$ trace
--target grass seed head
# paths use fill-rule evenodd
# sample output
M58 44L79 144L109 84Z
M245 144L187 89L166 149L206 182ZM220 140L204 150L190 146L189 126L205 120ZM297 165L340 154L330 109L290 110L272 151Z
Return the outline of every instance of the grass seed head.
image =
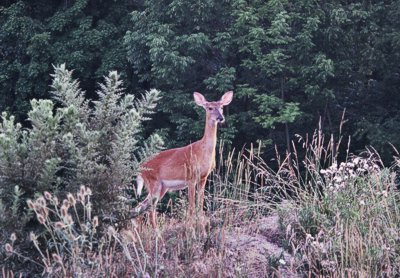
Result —
M12 242L16 241L17 238L15 233L12 233L10 237L10 239Z
M54 253L52 255L53 260L58 263L61 264L63 263L62 259L58 254Z
M8 242L7 244L6 242L5 247L6 252L11 253L13 252L13 249L12 244L11 246Z
M46 201L44 197L39 197L36 201L36 203L42 207L45 207L46 205Z
M98 216L94 216L93 221L92 219L93 228L96 228L99 224Z
M72 194L70 193L68 193L67 198L69 202L72 206L75 206L76 202L76 200Z
M86 190L85 186L81 185L80 187L80 191L78 192L82 195L85 195L86 191Z
M63 205L62 204L61 210L60 208L62 218L66 218L66 217L68 213L68 207Z
M63 223L60 221L56 222L54 225L56 230L60 230L64 228L65 227L64 223Z
M37 239L36 235L32 232L31 231L29 237L30 241L36 241Z
M67 210L69 208L71 204L68 199L64 199L62 203L62 207L63 206L67 207Z
M52 200L52 196L50 192L46 191L44 193L44 197L48 200Z
M37 219L39 222L39 223L43 225L44 223L45 225L45 217L41 214L37 214Z
M30 199L27 200L27 204L29 208L29 209L33 210L35 207L33 201Z

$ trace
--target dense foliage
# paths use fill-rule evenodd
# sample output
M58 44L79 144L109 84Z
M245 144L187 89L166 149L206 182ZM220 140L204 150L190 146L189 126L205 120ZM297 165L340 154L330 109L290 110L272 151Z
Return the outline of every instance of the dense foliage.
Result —
M261 216L275 200L296 198L296 202L280 211L291 253L301 259L298 270L313 275L398 275L400 269L398 255L399 213L396 168L383 168L385 163L392 161L392 146L400 148L399 106L400 70L400 1L224 0L220 1L148 0L111 1L97 0L3 0L0 4L0 243L0 261L8 268L28 273L42 268L50 275L62 270L64 276L84 270L90 272L97 266L98 275L117 273L151 273L157 276L159 261L166 265L164 271L172 277L177 270L192 274L191 265L202 251L219 271L238 266L221 247L225 241L220 239L226 227L240 224L245 214L253 224L255 208ZM183 145L198 139L203 131L203 111L193 105L192 93L200 90L211 102L228 90L234 90L234 100L226 111L227 124L219 129L226 144L237 147L259 141L264 142L259 164L252 163L253 154L245 161L237 160L238 166L220 161L212 181L213 189L207 209L214 210L222 225L212 225L211 232L198 237L185 225L176 240L158 242L159 234L145 231L139 236L135 226L130 228L135 234L128 245L123 231L107 225L126 218L132 206L134 177L142 161L160 149L164 138L168 147ZM348 154L364 149L367 144L376 148L368 159ZM30 240L44 261L36 264L37 255L26 243L28 229L36 230ZM336 153L342 137L352 137L349 149ZM130 268L115 254L117 241L131 264ZM269 163L276 143L278 173ZM295 133L310 134L319 125L318 136L295 137ZM332 135L326 150L320 148L326 138L322 134ZM185 211L177 201L178 222ZM292 160L281 159L285 151L293 153ZM223 258L231 264L224 269L217 258ZM135 250L136 257L132 259L128 247ZM322 157L331 161L321 166ZM338 165L338 160L343 157L348 161ZM378 152L382 155L384 163L376 157ZM227 169L237 169L235 176ZM176 267L177 260L184 268Z
M154 109L159 99L159 90L150 90L140 99L135 99L133 95L124 93L120 77L116 71L110 72L97 92L99 101L89 102L79 87L79 82L71 77L72 73L63 65L55 68L52 83L52 94L56 101L48 100L31 100L31 109L28 114L31 127L24 129L21 124L15 122L15 117L3 112L0 127L0 222L2 232L0 236L1 241L13 232L23 233L26 223L33 220L26 204L27 200L36 197L41 192L51 192L63 198L70 192L77 192L81 186L90 186L92 190L91 197L93 204L90 209L102 218L112 219L121 218L129 213L132 204L127 201L133 196L133 181L142 160L159 151L162 144L160 137L154 133L147 139L141 135L143 123ZM61 106L55 110L56 102Z
M399 86L400 6L397 1L289 1L280 0L262 1L227 0L223 1L184 1L180 0L106 1L77 0L73 1L5 1L0 11L0 111L10 111L22 120L29 109L30 98L48 98L51 64L67 62L81 77L83 88L91 93L102 76L112 69L120 71L128 89L145 90L155 86L164 92L164 99L154 122L148 125L148 132L157 129L161 135L170 138L170 146L194 141L201 133L203 123L192 109L191 94L194 90L204 92L211 100L222 92L233 89L236 93L233 107L229 108L228 126L223 129L223 137L238 146L258 140L272 140L283 150L290 147L288 143L295 133L310 131L316 127L320 118L324 130L329 133L338 132L343 110L347 121L344 132L355 139L354 149L360 149L369 143L389 155L388 141L397 146L400 142L397 107L399 101L397 91Z
M49 98L49 87L51 80L52 65L67 63L69 67L75 69L76 74L80 77L83 88L92 94L95 90L97 82L102 81L102 76L107 75L109 70L117 70L122 73L122 78L128 82L124 85L130 88L131 77L127 78L127 68L126 55L122 43L129 17L128 11L134 9L134 6L126 1L97 1L80 0L76 1L5 1L0 6L0 83L1 90L0 111L7 110L17 115L19 119L24 118L30 107L29 102L31 98Z

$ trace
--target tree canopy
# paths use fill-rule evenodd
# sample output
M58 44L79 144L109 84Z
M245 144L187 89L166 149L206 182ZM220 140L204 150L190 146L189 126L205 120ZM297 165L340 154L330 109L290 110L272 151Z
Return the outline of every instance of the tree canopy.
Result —
M387 156L391 154L388 142L400 146L399 105L400 66L400 5L398 1L343 1L227 0L223 1L143 0L121 1L77 0L52 1L7 1L0 5L0 110L9 112L21 120L25 119L31 98L49 98L52 64L65 63L79 75L83 90L95 92L101 79L110 70L119 70L128 91L143 92L151 88L162 90L162 100L153 121L146 125L146 133L156 130L171 147L194 141L201 135L204 123L201 109L194 108L192 97L193 91L201 91L210 100L217 99L224 91L235 90L234 101L227 112L227 125L221 129L221 137L235 146L257 141L272 141L282 151L290 148L290 141L296 133L310 132L317 127L319 122L326 133L338 133L344 109L346 123L342 130L343 136L352 136L354 151L370 144ZM97 94L88 95L96 100Z

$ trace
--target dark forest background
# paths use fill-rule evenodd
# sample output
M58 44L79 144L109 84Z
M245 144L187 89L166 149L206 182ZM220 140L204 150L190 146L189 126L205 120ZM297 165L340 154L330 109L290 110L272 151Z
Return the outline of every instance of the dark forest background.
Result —
M294 1L272 0L249 1L239 0L209 1L175 0L127 1L83 0L43 1L3 1L0 5L0 110L16 116L17 120L28 125L27 113L30 109L30 100L34 98L50 98L51 73L54 65L65 63L69 69L74 69L74 74L89 97L95 98L99 83L110 70L117 70L121 75L127 92L139 95L152 88L161 89L163 98L157 112L145 126L148 134L156 130L165 140L168 147L186 144L200 137L203 130L203 112L192 103L192 92L200 91L210 100L216 100L224 91L234 90L234 102L227 108L227 123L221 130L221 136L229 144L238 147L260 140L267 144L267 152L274 152L274 144L282 152L291 147L288 143L297 134L312 133L320 122L324 134L333 134L337 141L343 113L345 122L341 131L344 137L352 136L352 151L357 152L369 144L377 149L387 161L391 160L392 149L388 142L400 147L399 105L400 101L400 1L320 1L310 0Z

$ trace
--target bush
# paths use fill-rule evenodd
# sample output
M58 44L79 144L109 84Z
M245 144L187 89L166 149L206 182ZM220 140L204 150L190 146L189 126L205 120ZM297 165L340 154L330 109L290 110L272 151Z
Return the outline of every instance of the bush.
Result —
M133 185L134 177L142 160L158 151L162 145L162 140L155 133L145 140L141 134L141 128L143 123L153 111L160 97L158 90L151 90L143 95L142 100L137 100L132 94L124 94L122 83L117 72L110 72L97 92L98 99L94 101L85 100L85 93L79 89L79 81L72 79L72 73L63 66L56 66L51 87L55 100L32 100L29 115L29 127L25 128L19 123L15 123L14 117L3 113L0 125L0 231L1 229L0 242L4 241L13 232L22 233L28 222L32 220L32 214L26 206L26 200L38 198L41 192L48 192L65 199L67 192L77 191L82 184L93 189L91 210L102 219L106 218L111 220L123 217L127 214L132 204L128 202L134 192Z

